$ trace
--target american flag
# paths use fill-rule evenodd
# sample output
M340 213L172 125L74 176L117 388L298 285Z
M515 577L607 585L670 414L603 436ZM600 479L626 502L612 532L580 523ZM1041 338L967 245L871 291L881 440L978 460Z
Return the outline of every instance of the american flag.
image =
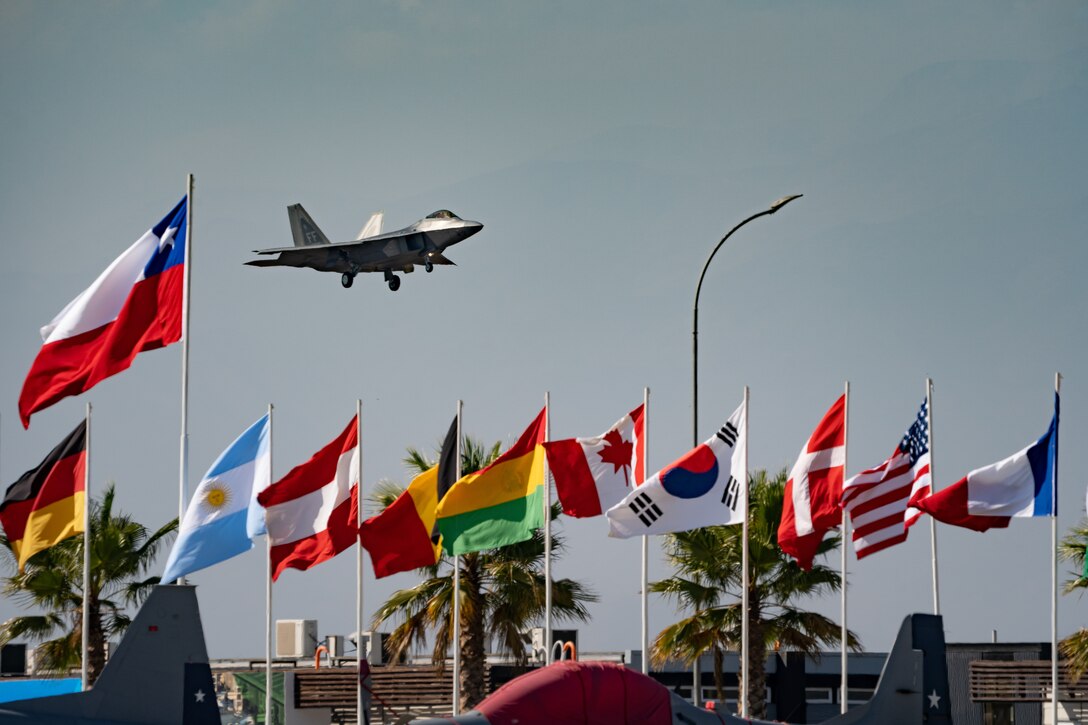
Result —
M847 481L844 486L843 507L850 515L856 554L858 559L906 540L908 529L923 512L908 505L913 499L929 495L931 483L927 404L923 402L914 422L907 431L891 456L879 466L863 471Z

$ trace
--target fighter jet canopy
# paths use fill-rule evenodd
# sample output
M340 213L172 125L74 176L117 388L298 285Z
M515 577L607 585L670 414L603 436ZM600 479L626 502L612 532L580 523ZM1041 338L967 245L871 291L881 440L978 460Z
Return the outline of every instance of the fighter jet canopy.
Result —
M449 210L438 210L428 215L426 218L431 219L448 219L458 220L462 219Z

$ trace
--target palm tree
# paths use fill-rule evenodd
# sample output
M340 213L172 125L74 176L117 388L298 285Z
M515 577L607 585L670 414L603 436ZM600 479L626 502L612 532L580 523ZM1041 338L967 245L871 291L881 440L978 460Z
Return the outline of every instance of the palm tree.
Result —
M763 470L751 475L749 519L749 680L748 717L765 717L766 678L765 661L768 649L791 649L817 657L821 649L840 643L840 626L825 616L797 608L797 599L838 591L842 580L836 571L817 562L808 573L799 568L776 544L786 477L785 469L771 479ZM741 606L743 528L735 525L709 527L668 535L664 543L666 555L677 571L671 578L652 583L649 590L663 594L692 613L661 631L652 645L652 660L657 664L673 657L689 663L708 651L713 655L715 685L718 699L725 699L722 666L725 651L740 651L743 612ZM822 543L818 554L824 554L840 546L840 538L830 537ZM848 645L855 650L861 649L855 634L848 633Z
M1059 543L1059 555L1061 559L1074 562L1079 571L1077 577L1066 582L1064 588L1064 593L1088 589L1088 566L1086 566L1086 550L1088 550L1088 521L1083 521L1071 530ZM1075 683L1088 669L1088 629L1080 628L1078 631L1061 641L1059 645L1061 653L1066 657L1071 676Z
M105 490L101 501L91 500L90 525L91 553L90 559L88 681L94 683L105 664L105 643L124 632L131 621L123 608L141 603L159 581L159 576L145 576L166 536L177 529L176 518L153 533L127 515L113 512L114 488L111 483ZM0 548L7 552L8 564L16 573L3 579L3 591L25 606L43 609L45 614L14 617L0 626L0 645L22 637L41 643L36 650L39 663L47 670L64 671L81 665L83 585L83 536L71 537L30 557L22 573L17 571L17 561L7 536L0 536Z
M543 572L544 534L538 529L530 540L505 547L460 555L460 606L461 706L467 710L486 696L485 675L486 646L490 643L499 651L510 654L519 665L527 662L527 654L521 632L544 615L545 585ZM373 628L391 619L400 620L390 636L391 653L395 660L410 647L425 645L428 632L434 631L432 662L442 668L453 636L452 608L453 582L452 561L444 554L436 565L419 570L424 579L414 587L395 592L374 615ZM597 600L596 595L578 582L568 579L552 581L553 616L559 619L586 621L589 615L584 605ZM499 442L488 448L466 436L462 446L462 472L469 473L481 469L500 455ZM404 463L410 470L421 472L435 464L416 449L410 449ZM393 501L403 489L386 483L371 498L381 509ZM562 538L552 534L552 552L555 557L562 547ZM553 519L559 514L559 507L553 507Z

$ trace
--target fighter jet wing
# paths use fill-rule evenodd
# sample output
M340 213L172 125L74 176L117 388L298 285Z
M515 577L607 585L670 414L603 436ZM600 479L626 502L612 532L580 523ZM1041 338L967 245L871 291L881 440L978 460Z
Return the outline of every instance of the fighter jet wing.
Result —
M446 257L439 252L433 252L428 255L432 263L436 265L449 265L456 266L456 263Z
M403 237L410 233L407 228L368 237L364 239L335 243L299 245L258 250L251 250L255 253L263 255L292 252L298 252L333 249L353 248L369 245Z
M295 246L265 249L263 250L252 250L254 253L264 255L290 253L294 252L301 253L309 251L355 247L370 243L376 240L385 239L384 235L381 237L373 237L365 240L336 243L308 245L303 247Z

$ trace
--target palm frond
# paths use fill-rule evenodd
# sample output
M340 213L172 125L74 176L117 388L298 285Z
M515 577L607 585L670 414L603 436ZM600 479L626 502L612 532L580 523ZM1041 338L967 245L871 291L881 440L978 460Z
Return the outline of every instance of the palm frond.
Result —
M1088 629L1082 628L1060 642L1059 647L1062 654L1066 658L1071 677L1075 684L1088 669Z
M777 538L787 474L784 469L772 475L763 470L750 473L749 508L749 625L754 637L750 662L762 662L769 647L782 646L814 654L823 647L838 643L841 628L825 616L797 609L796 601L838 590L842 583L838 572L818 561L808 573L798 568L778 546ZM741 638L743 612L740 605L743 556L743 526L711 526L666 536L663 542L664 554L674 570L673 576L650 584L650 590L663 595L677 603L686 616L661 631L655 639L651 655L655 663L671 657L689 663L705 652L735 650ZM833 535L821 542L820 555L826 555L841 546L840 537ZM848 646L859 648L856 636L848 632Z
M406 491L406 487L395 482L386 479L382 479L376 484L371 492L366 498L368 512L375 514L381 513Z

